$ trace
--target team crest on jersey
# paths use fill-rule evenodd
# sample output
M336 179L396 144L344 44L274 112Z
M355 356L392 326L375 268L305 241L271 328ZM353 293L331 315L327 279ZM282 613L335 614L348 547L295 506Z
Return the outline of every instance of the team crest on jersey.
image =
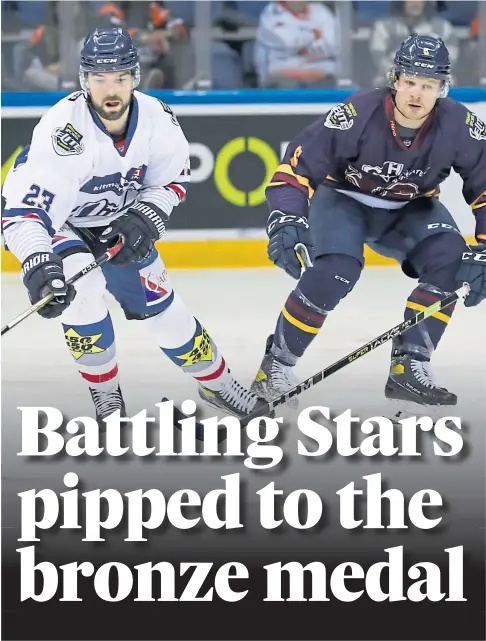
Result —
M54 150L59 156L80 155L84 150L84 143L82 142L83 136L68 122L64 127L57 127L52 134L52 141Z
M159 101L163 109L166 113L170 115L172 123L177 126L179 126L178 120L173 111L166 103L159 99Z
M397 179L406 180L412 177L416 177L423 178L430 168L429 166L424 169L418 169L404 170L404 164L392 161L385 161L382 166L375 166L364 164L362 166L362 171L376 177L380 177L384 182L388 183Z
M341 130L348 130L354 125L354 119L357 115L356 109L352 103L339 103L331 109L326 118L324 125L324 127Z
M138 167L129 169L124 177L121 172L101 177L96 176L92 178L81 187L80 191L93 194L99 194L111 191L120 196L127 190L138 190L142 186L144 177L147 169L147 165L142 165Z
M385 161L382 166L363 164L360 169L356 168L349 164L345 172L345 176L346 180L358 188L363 190L367 193L384 198L390 197L404 200L413 198L419 195L420 190L419 187L413 180L423 178L431 168L404 170L404 164L393 161ZM382 181L387 184L384 186L375 183Z
M472 138L479 141L486 140L486 128L485 123L481 120L474 114L468 111L465 122L469 127L469 133Z

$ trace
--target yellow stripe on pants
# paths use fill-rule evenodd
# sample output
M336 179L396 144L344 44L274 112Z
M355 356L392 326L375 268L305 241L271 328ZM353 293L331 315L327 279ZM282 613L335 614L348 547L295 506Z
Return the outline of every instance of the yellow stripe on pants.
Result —
M309 333L318 334L321 328L317 328L311 327L306 325L302 322L290 315L285 308L282 311L283 316L293 325L302 330Z
M408 301L410 302L407 302L407 307L415 310L422 311L428 308L427 307L427 306L412 302ZM449 323L450 319L450 317L445 314L441 312L437 312L431 315L447 324Z

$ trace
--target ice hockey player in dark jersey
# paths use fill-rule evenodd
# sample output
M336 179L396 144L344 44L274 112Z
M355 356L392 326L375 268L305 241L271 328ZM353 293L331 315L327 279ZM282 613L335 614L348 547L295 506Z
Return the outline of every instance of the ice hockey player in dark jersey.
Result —
M418 281L405 304L405 318L411 317L466 281L475 283L465 305L477 304L486 295L484 263L462 261L469 249L450 212L438 199L439 185L453 168L463 179L463 195L476 217L476 257L486 255L486 190L486 126L463 105L447 97L450 84L449 52L441 39L413 34L402 43L396 54L388 88L359 91L304 129L291 142L266 191L270 212L267 229L269 258L299 282L287 299L277 321L274 333L268 338L264 357L251 390L271 400L299 383L292 369L320 330L328 315L354 287L364 267L364 245L399 262L404 273ZM431 358L454 312L451 306L408 331L393 342L390 372L385 387L386 398L425 405L456 405L456 394L435 384L430 367ZM307 246L314 265L303 272L293 247L300 242ZM375 297L386 297L386 292L375 292Z

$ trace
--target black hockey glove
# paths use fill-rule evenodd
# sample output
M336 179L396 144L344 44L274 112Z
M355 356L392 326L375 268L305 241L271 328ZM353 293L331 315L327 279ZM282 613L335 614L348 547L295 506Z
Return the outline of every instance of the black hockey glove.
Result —
M267 252L270 260L292 277L298 280L301 274L301 266L296 254L294 248L297 243L302 243L307 247L311 260L313 259L313 249L308 221L305 217L291 214L286 214L278 210L274 210L269 216L267 226L267 234L269 238L269 242Z
M42 317L51 319L59 316L71 303L76 295L76 291L73 285L67 285L63 270L62 259L55 253L36 252L27 257L23 263L21 272L24 284L28 291L29 297L32 304L36 303L49 293L56 292L54 300L37 311Z
M457 277L462 285L463 282L468 282L471 288L470 292L465 299L464 304L467 307L472 307L478 305L486 296L486 243L469 247L469 251L464 252L461 265L458 272Z
M168 218L164 212L154 205L139 202L111 223L100 236L100 242L105 243L116 242L120 236L124 236L124 244L121 251L110 261L117 264L127 264L140 261L148 257L153 249L155 241L159 240L165 232L165 222Z

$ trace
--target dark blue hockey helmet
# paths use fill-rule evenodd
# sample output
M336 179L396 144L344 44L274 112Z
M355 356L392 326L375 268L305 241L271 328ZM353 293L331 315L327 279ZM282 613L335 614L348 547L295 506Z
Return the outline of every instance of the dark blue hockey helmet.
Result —
M79 76L82 89L87 91L86 75L90 72L104 73L109 72L131 71L134 76L134 88L140 83L140 68L138 52L128 31L120 27L106 29L95 29L89 33L84 42L80 58L80 67Z
M432 78L436 78L442 81L442 86L440 96L442 98L447 96L451 82L451 66L449 52L444 42L441 38L424 35L419 35L414 33L406 38L396 52L390 79L392 86L401 73L409 75L419 75Z

